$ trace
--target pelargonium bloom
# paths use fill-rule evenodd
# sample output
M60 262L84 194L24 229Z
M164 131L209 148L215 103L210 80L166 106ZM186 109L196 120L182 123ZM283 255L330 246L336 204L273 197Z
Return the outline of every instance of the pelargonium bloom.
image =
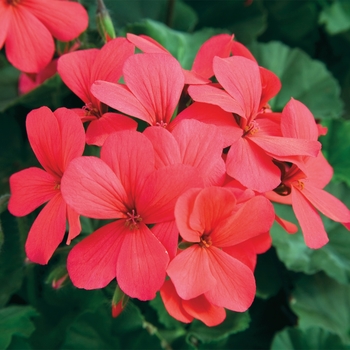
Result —
M241 312L247 310L254 298L256 289L254 276L251 268L246 265L223 249L239 244L266 232L271 228L274 218L274 211L270 202L265 198L261 196L254 197L241 205L236 205L236 198L229 189L217 187L209 187L202 189L194 188L188 191L179 198L175 207L175 218L181 236L190 246L178 254L170 263L167 272L173 282L179 296L183 299L187 300L195 298L203 293L211 304Z
M62 189L65 200L78 212L85 216L98 219L115 219L114 221L102 227L77 244L69 254L67 264L68 273L74 285L80 288L89 289L103 288L116 277L119 286L126 295L144 300L152 299L163 284L169 259L169 255L165 247L168 239L172 240L167 232L162 232L162 237L158 237L147 225L168 222L174 219L174 207L178 196L198 182L196 169L180 164L156 169L153 145L144 135L135 131L120 131L109 136L101 148L101 158L91 157L81 157L72 161L62 180ZM177 232L170 231L170 235L174 233L177 237Z
M86 132L86 143L101 146L109 134L116 131L127 130L136 130L137 123L132 119L119 113L108 112L108 107L97 99L93 95L90 91L91 85L97 80L102 80L115 83L119 80L122 74L122 68L126 59L134 54L134 46L124 38L117 38L110 41L100 49L91 49L72 52L59 57L57 70L63 81L86 105L81 109L74 109L75 112L79 114L83 122L90 122Z
M67 240L67 244L80 233L79 215L63 200L61 192L61 178L69 163L74 158L82 155L85 144L85 136L84 129L78 116L73 112L65 108L61 108L52 113L48 107L42 107L30 112L27 117L26 124L29 142L38 160L45 170L35 167L28 168L13 174L10 178L10 185L11 195L8 208L11 213L16 216L25 216L43 204L48 202L38 215L29 232L25 247L28 258L35 263L46 264L64 237L66 229L66 221L68 220L70 229Z
M25 72L34 73L38 72L44 68L52 59L55 49L53 37L61 41L70 41L79 36L88 27L88 14L82 5L78 3L70 1L54 0L0 0L0 50L5 45L6 55L11 64L20 70Z

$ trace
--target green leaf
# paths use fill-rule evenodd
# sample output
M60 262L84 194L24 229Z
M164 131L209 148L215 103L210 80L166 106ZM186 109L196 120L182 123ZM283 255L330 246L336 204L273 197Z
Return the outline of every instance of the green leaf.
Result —
M11 306L0 310L0 349L6 349L11 342L11 340L14 335L23 337L27 338L31 335L35 328L30 318L37 315L37 312L32 307L28 306Z
M137 34L144 34L150 36L170 51L172 55L178 59L183 68L188 69L192 68L193 61L201 45L212 36L224 32L213 29L206 29L190 34L177 31L168 28L168 27L161 23L150 20L144 20L144 21L125 27L126 32L129 32Z
M263 33L266 28L267 14L263 6L261 1L257 0L251 1L240 0L234 1L230 0L210 1L187 0L186 2L197 12L199 18L199 22L196 28L201 29L206 27L223 28L228 29L230 33L234 33L237 39L247 44L256 39L259 35Z
M323 274L318 274L311 277L305 276L300 280L292 294L292 298L290 303L292 310L296 313L299 318L298 324L301 329L305 329L316 326L333 333L338 334L345 344L350 344L350 286L340 284Z
M324 8L320 15L319 20L319 24L324 24L326 29L329 34L334 35L339 33L344 32L350 29L350 5L349 1L345 0L336 0L329 5Z
M349 349L349 347L343 344L339 336L335 334L318 327L314 327L303 330L298 328L287 328L282 331L277 333L273 340L271 347L271 350L296 350L303 349L307 350L322 349L326 350L333 349Z
M350 125L350 121L340 120L332 120L322 124L328 127L328 134L320 139L323 145L323 149L327 155L327 159L330 163L334 169L334 179L337 180L346 182L350 187L350 168L349 145Z
M6 109L6 108L13 100L17 98L18 94L18 80L20 72L16 69L10 65L6 65L0 69L0 112Z
M242 313L236 313L226 309L226 318L223 323L217 326L213 327L208 327L200 321L196 320L193 321L189 329L188 335L188 339L191 344L196 343L196 339L203 343L217 342L226 338L230 335L240 332L248 328L250 321L250 317L248 312Z
M5 212L1 213L0 218L3 234L4 241L1 247L0 254L0 307L5 305L10 298L12 294L16 292L21 286L23 278L24 261L25 259L23 242L22 241L20 231L20 222L22 219L15 218L6 210Z
M342 113L343 103L340 97L340 87L337 81L326 68L325 64L319 61L311 59L306 53L299 49L293 49L279 42L271 42L266 44L260 43L255 43L250 46L251 51L256 58L260 65L274 72L281 80L282 84L282 88L278 95L273 99L269 103L274 111L282 111L285 105L292 97L302 102L309 108L316 118L322 119L339 117Z
M279 259L285 264L288 269L298 272L303 272L307 274L313 274L320 271L324 271L329 276L335 279L341 283L350 283L350 257L348 249L350 245L350 234L342 225L331 220L323 217L323 221L330 240L325 246L317 250L311 249L306 246L299 226L299 231L295 234L288 234L276 222L272 228L271 233L273 240L273 244L276 248ZM345 185L332 183L325 188L330 193L343 200L349 198L350 191ZM276 213L283 218L298 224L291 207L286 205L275 204Z

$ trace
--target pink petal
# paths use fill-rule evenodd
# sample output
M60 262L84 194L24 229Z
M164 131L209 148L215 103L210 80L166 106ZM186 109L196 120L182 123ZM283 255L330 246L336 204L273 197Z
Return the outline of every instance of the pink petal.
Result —
M313 206L304 196L298 189L292 188L292 202L293 210L296 216L301 227L305 242L308 247L314 249L318 249L327 244L329 240L322 221L320 216Z
M275 219L278 224L288 233L293 234L297 232L298 231L298 227L294 224L284 219L283 219L276 215Z
M203 294L191 300L183 300L182 303L184 310L190 315L199 320L203 322L206 326L211 327L218 325L223 322L226 317L226 312L224 308L211 304Z
M321 152L319 152L318 156L314 158L309 157L306 163L306 168L307 178L312 185L321 189L325 187L331 180L334 172L332 167L325 158Z
M136 194L140 191L146 178L155 170L154 161L154 151L151 142L141 133L134 131L122 131L111 135L106 140L101 150L101 159L107 163L121 182L128 196L134 198Z
M27 257L33 262L40 264L47 264L49 260L58 246L63 240L66 228L66 204L62 198L61 193L57 193L46 205L41 211L32 226L29 232L25 246Z
M128 230L125 226L125 220L120 220L108 224L102 227L78 243L70 252L67 259L67 265L68 273L75 287L87 289L97 289L105 287L108 283L116 277L116 271L118 256L126 234Z
M85 144L85 133L84 128L79 117L72 111L68 109L64 108L60 108L53 112L59 124L61 139L61 162L63 171L66 169L70 161L75 158L82 155L84 150Z
M125 85L111 83L98 80L91 86L91 91L94 96L100 101L111 107L124 113L134 117L145 121L150 124L156 123L153 117L133 94Z
M265 106L269 100L276 96L280 90L282 85L281 84L280 79L271 71L265 68L261 67L259 67L261 79L262 89L262 93L260 102L260 106L261 108Z
M312 114L308 108L304 104L297 100L291 98L284 108L282 114L281 123L281 127L283 135L290 138L296 138L301 139L312 140L317 141L318 137L318 129L314 118Z
M167 251L169 255L171 261L176 255L178 243L179 234L178 229L176 225L174 220L165 222L155 224L151 229L152 234L160 241Z
M188 300L196 297L212 289L216 285L216 281L212 274L212 270L210 264L208 250L196 244L180 252L170 263L167 269L167 272L175 286L177 292L181 298Z
M45 68L51 60L54 53L54 42L50 33L47 29L32 13L27 10L27 6L19 5L12 9L11 17L11 21L8 28L6 42L6 55L10 63L22 71L26 72L35 73Z
M183 300L179 297L173 284L171 280L166 280L160 290L160 294L166 309L171 316L180 321L185 323L189 323L193 321L193 316L189 315L185 310L182 305Z
M44 0L26 0L24 6L45 25L54 37L61 41L71 41L80 35L88 27L88 15L84 7L80 4L76 2L66 1L52 1L48 2Z
M205 294L208 300L215 305L227 308L233 311L240 312L246 311L251 305L254 299L256 289L254 275L250 268L214 246L208 249L208 258L210 266L210 270L216 280L216 284L211 284L211 287Z
M194 119L207 124L217 126L223 140L223 146L225 147L229 146L239 138L242 136L243 132L241 128L237 124L233 117L232 113L224 111L223 109L215 105L197 102L195 102L189 106L176 116L176 117L170 124L167 129L172 131L182 120L190 119Z
M223 59L218 57L214 57L214 70L216 78L223 87L239 105L243 109L244 113L239 115L250 120L255 117L259 109L261 95L262 91L259 67L256 63L244 57L238 56L235 56Z
M172 134L167 130L161 127L156 126L152 126L147 128L143 133L151 142L154 148L155 154L155 163L157 168L173 164L178 164L182 163L179 146L176 140Z
M6 40L6 39L10 25L12 14L11 6L7 5L4 5L6 4L2 2L0 4L0 21L1 25L0 32L0 49L2 48Z
M73 160L69 165L62 179L61 186L62 195L67 203L78 213L85 216L98 219L104 219L121 218L125 217L126 208L124 204L126 200L126 195L125 190L119 180L110 168L101 159L94 157L80 157Z
M117 278L118 284L124 293L133 298L137 298L141 300L150 300L154 298L156 293L163 285L166 275L166 268L169 262L169 256L165 248L153 234L146 225L141 224L137 230L125 232L124 241L119 253L117 265Z
M69 245L73 239L79 235L81 231L81 226L79 218L80 218L80 215L68 205L67 206L67 216L69 228L69 230L66 244Z
M213 245L220 247L226 247L241 243L247 240L269 231L273 224L275 217L274 209L269 200L262 196L257 196L244 203L235 214L226 220L219 221L213 229L211 235Z
M60 161L62 152L62 142L59 122L53 112L47 107L41 107L41 108L33 110L27 115L26 124L28 138L31 146L40 164L52 175L59 179L62 175L64 170Z
M169 221L174 219L174 209L176 201L181 194L191 188L201 186L202 182L197 170L189 166L181 164L177 164L161 168L153 172L145 181L142 187L137 194L135 201L138 212L141 216L145 223L149 224Z
M188 93L194 101L206 103L216 105L222 108L224 111L234 113L239 115L245 117L245 113L243 108L238 101L234 100L227 92L216 87L208 85L201 85L199 86L193 85L188 87Z
M337 222L345 223L350 222L350 210L338 199L324 190L314 187L311 183L305 182L304 188L301 192L314 206L326 216L333 220Z
M254 62L258 62L256 60L247 47L246 47L241 43L235 40L232 43L232 48L231 48L233 57L234 56L241 56L251 60Z
M39 168L32 167L23 170L12 175L9 180L10 184L11 196L9 202L8 208L11 213L16 216L25 216L40 206L54 197L59 191L55 186L57 186L56 178Z
M254 272L254 270L256 266L257 259L257 255L255 251L254 246L250 239L246 241L241 243L233 246L227 247L224 248L223 251L228 254L235 259L239 260L241 262L248 267Z
M261 148L257 146L247 138L241 138L231 146L231 148L227 156L226 164L227 168L227 173L247 187L260 192L264 192L275 189L280 183L280 169L272 162L272 158L265 153Z
M215 56L224 58L230 56L233 35L225 34L220 34L210 38L210 39L203 43L198 52L195 58L193 63L192 70L201 76L205 78L209 78L214 75L213 66L213 60Z
M152 38L145 35L135 35L131 33L127 33L127 40L134 44L137 48L146 53L167 53L171 55L165 48L153 39Z
M121 114L115 113L105 113L101 117L97 119L92 121L89 125L86 134L86 143L90 145L102 146L108 136L114 132L128 130L136 130L137 126L137 122L130 118Z
M58 63L57 70L64 83L68 86L70 90L74 92L80 99L86 103L92 102L96 99L92 95L90 91L91 81L91 70L92 66L98 55L99 50L95 49L87 49L68 53L62 56L58 59Z
M125 81L128 87L153 118L154 122L162 122L169 123L175 109L177 105L184 86L184 79L181 67L177 60L168 54L139 54L131 57L126 61L123 69Z

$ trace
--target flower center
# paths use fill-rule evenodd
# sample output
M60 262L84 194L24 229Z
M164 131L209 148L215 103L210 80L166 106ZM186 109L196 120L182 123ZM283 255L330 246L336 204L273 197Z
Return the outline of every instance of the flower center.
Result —
M128 217L126 220L125 225L131 230L137 229L139 228L139 224L142 220L142 219L139 214L137 214L135 209L132 209L132 210L126 213Z
M159 121L161 122L156 122L156 124L154 125L159 126L165 128L167 127L167 123L163 122L163 120Z
M82 107L82 108L85 112L85 115L88 116L95 116L97 118L101 117L100 116L99 110L95 107L93 105L91 102L89 102Z
M254 119L251 123L244 128L244 131L242 136L244 137L248 135L252 135L256 133L260 128L259 129L259 125Z
M209 248L212 244L211 237L210 239L210 234L203 234L200 239L199 245L201 246L199 247L204 247Z
M55 191L56 190L60 190L60 183L58 183L56 182L54 186Z
M9 5L13 5L13 6L17 5L22 1L20 0L5 0L5 2Z

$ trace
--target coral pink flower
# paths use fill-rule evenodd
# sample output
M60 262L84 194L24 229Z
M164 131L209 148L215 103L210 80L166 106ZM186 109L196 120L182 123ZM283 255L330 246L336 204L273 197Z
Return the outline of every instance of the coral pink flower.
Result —
M274 218L274 211L270 202L265 198L261 196L254 197L243 204L237 206L235 197L229 189L217 187L209 187L202 189L191 189L181 196L176 203L175 212L175 218L180 234L184 240L193 244L179 253L170 263L167 272L173 282L179 296L184 300L194 299L203 293L209 303L235 311L245 311L251 304L255 295L255 282L252 270L239 260L222 250L241 243L268 231L272 225Z
M168 54L157 53L155 54L138 54L128 58L125 63L123 69L123 74L126 85L109 83L104 81L98 81L94 83L91 89L94 96L104 103L124 113L145 121L151 125L156 125L167 127L178 104L184 85L184 78L181 67L177 60Z
M15 216L25 216L44 203L48 202L41 211L31 227L26 243L26 254L31 261L41 264L46 264L64 237L67 218L70 228L67 240L67 244L80 233L79 215L63 200L60 189L61 178L67 166L72 159L82 155L85 143L85 133L80 120L75 113L64 108L52 112L46 107L42 107L29 113L26 122L27 131L30 144L38 160L45 170L34 167L29 168L13 174L10 178L11 197L9 203L9 211Z
M226 157L227 173L247 187L260 192L264 192L277 187L280 182L280 170L273 162L273 158L281 158L294 157L299 155L316 156L320 149L320 144L316 141L306 140L277 136L274 126L269 117L270 113L260 113L266 103L266 99L271 98L271 92L277 92L272 88L266 89L266 97L262 93L262 85L270 86L268 83L262 81L259 65L246 57L234 56L226 59L214 57L214 70L216 78L225 90L207 85L190 86L188 90L191 97L196 101L214 104L219 106L226 111L234 114L237 125L241 130L241 137L232 141L231 148ZM265 78L269 79L266 73Z
M90 91L91 85L97 80L102 80L116 83L120 78L122 74L122 68L126 59L134 54L134 46L124 38L118 38L110 41L103 46L101 50L93 49L79 51L66 54L61 57L58 62L58 72L64 82L85 104L82 110L75 110L81 117L83 121L90 121L86 134L86 143L101 146L109 134L116 131L127 130L136 130L137 124L134 120L118 113L113 113L107 112L107 106L94 97Z
M55 49L53 37L61 41L69 41L79 36L88 27L88 14L81 4L69 1L47 0L0 0L0 49L5 43L6 55L11 64L20 70L25 72L34 73L38 72L48 65L53 56Z
M171 280L167 280L159 291L166 309L171 316L180 321L186 323L192 322L194 318L198 319L208 326L215 326L223 322L226 316L226 310L222 307L216 306L210 303L203 293L202 294L192 299L186 300L182 299L177 293L175 288Z
M155 159L152 143L142 134L135 131L122 131L109 135L101 150L101 159L93 157L80 157L71 162L62 180L62 189L65 200L82 215L99 219L119 219L102 227L80 242L72 249L68 257L67 266L70 277L75 286L87 289L104 288L115 276L122 291L128 295L143 300L152 299L163 284L169 259L168 253L166 249L169 233L164 231L159 239L147 225L168 222L174 219L174 208L177 197L198 182L196 169L181 164L168 166L157 170L154 165ZM174 233L177 237L177 232L170 231L170 235Z

